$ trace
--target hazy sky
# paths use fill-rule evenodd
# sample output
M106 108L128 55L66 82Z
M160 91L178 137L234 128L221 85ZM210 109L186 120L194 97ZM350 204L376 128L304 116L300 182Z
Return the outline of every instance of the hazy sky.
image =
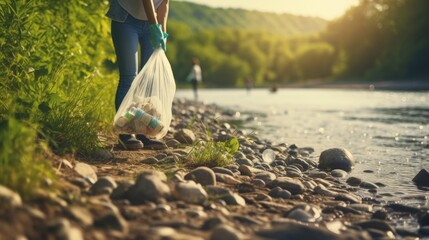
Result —
M242 8L246 9L282 13L289 13L298 15L315 16L330 20L340 16L350 7L358 4L359 0L185 0L188 1L208 5L214 7L225 7Z

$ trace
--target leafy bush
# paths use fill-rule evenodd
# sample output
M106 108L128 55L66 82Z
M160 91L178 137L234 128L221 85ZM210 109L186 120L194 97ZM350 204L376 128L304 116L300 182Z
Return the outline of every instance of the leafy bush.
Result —
M34 190L38 188L43 187L43 183L47 180L54 179L54 174L49 162L43 157L43 153L47 148L41 143L35 145L36 135L36 131L12 118L5 120L0 120L0 184L6 186L19 192L24 198L29 197Z
M14 116L18 121L27 121L38 127L43 137L47 139L51 147L58 152L89 152L99 145L97 134L110 123L114 111L113 106L114 82L109 80L114 76L102 72L104 62L112 58L113 52L108 36L109 23L104 15L107 5L94 2L75 1L71 2L55 1L38 1L8 0L0 4L0 25L2 29L0 36L0 68L1 72L0 85L0 99L3 104L0 107L0 119L6 119L10 116Z

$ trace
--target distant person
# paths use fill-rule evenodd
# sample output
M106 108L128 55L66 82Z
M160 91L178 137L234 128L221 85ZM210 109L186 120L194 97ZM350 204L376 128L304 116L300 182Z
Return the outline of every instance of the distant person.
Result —
M275 84L274 82L270 89L271 94L272 93L276 93L278 89L276 82Z
M251 79L250 77L246 79L246 84L245 82L247 92L249 93L253 86L253 82L252 77Z
M198 85L202 80L202 73L200 65L199 59L195 58L192 61L193 67L192 65L191 71L188 76L187 79L192 85L194 96L195 101L198 101Z

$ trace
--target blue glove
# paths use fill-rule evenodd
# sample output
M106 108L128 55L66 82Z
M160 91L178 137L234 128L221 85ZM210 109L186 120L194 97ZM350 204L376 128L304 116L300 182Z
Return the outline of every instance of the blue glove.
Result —
M163 35L164 39L163 37L163 40L161 44L162 49L163 47L164 52L166 52L166 47L167 39L169 35L168 34L164 32Z
M150 24L150 29L149 27L150 33L150 39L152 47L155 49L159 47L161 44L161 46L165 52L166 50L166 38L162 30L161 24Z

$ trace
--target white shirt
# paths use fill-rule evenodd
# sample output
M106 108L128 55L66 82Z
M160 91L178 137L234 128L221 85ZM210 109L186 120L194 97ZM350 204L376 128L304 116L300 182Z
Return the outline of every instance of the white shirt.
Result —
M198 64L194 64L188 77L190 80L195 79L199 82L200 81L202 80L201 68Z
M142 0L118 0L118 1L122 8L123 8L131 15L135 18L141 20L148 20L148 19L145 12L143 2ZM154 6L156 10L164 0L153 0Z

